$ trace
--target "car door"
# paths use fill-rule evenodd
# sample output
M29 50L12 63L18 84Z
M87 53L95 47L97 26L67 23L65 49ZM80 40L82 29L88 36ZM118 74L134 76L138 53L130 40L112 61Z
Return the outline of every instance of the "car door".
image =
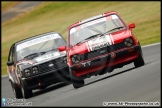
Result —
M9 56L8 57L8 61L9 65L7 67L7 71L10 79L15 83L17 83L17 77L15 72L16 70L15 71L16 67L15 69L16 64L15 57L15 49L14 44L10 49ZM9 64L9 62L10 62L10 63Z

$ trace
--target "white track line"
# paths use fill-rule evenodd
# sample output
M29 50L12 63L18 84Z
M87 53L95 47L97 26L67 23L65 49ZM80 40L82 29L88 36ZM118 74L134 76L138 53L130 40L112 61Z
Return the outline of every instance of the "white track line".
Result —
M142 45L142 49L144 47L147 47L157 45L162 43L160 42L158 43L151 44L143 46Z
M160 42L158 43L151 44L143 46L142 47L142 48L152 46L157 45L162 43ZM1 78L7 77L9 75L3 75L5 76L1 76Z

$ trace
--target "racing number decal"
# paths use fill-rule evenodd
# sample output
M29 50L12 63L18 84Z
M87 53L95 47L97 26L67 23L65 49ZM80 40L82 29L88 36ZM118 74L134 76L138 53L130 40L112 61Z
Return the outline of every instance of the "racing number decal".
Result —
M112 16L107 16L106 18L107 20L111 20L112 18Z
M76 31L80 30L81 28L82 27L79 26L75 27Z

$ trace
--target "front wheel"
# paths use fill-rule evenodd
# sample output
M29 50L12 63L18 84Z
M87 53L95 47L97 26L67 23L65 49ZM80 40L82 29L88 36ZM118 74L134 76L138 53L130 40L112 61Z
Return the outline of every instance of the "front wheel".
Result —
M24 81L21 81L21 89L23 97L26 98L26 99L31 97L32 95L32 90L31 89L27 89L27 88Z
M138 58L134 61L134 65L136 68L144 65L145 63L143 58L143 54L141 49L139 52L139 54Z
M85 84L84 80L74 81L74 79L72 83L74 88L76 89L81 87L84 86L84 82Z
M69 67L69 69L71 80L72 83L74 88L76 89L81 87L84 86L85 82L84 83L84 79L80 79L75 77L71 69Z
M12 89L14 93L15 97L19 99L23 97L22 94L21 89L16 86L12 81L10 81L12 88Z

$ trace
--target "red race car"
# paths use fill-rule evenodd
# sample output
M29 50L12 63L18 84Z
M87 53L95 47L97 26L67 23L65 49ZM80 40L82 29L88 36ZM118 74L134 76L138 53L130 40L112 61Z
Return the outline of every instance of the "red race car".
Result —
M107 12L100 15L89 18L73 24L72 25L68 27L68 42L67 46L62 46L58 48L60 52L66 50L67 54L67 62L69 66L70 75L72 82L74 88L78 88L83 86L84 84L84 79L89 77L93 75L100 75L104 74L108 72L112 72L115 68L120 68L127 64L134 62L135 67L139 67L144 65L145 64L141 48L140 43L137 39L133 34L132 32L132 28L136 28L134 23L128 25L128 27L118 14L117 12Z

